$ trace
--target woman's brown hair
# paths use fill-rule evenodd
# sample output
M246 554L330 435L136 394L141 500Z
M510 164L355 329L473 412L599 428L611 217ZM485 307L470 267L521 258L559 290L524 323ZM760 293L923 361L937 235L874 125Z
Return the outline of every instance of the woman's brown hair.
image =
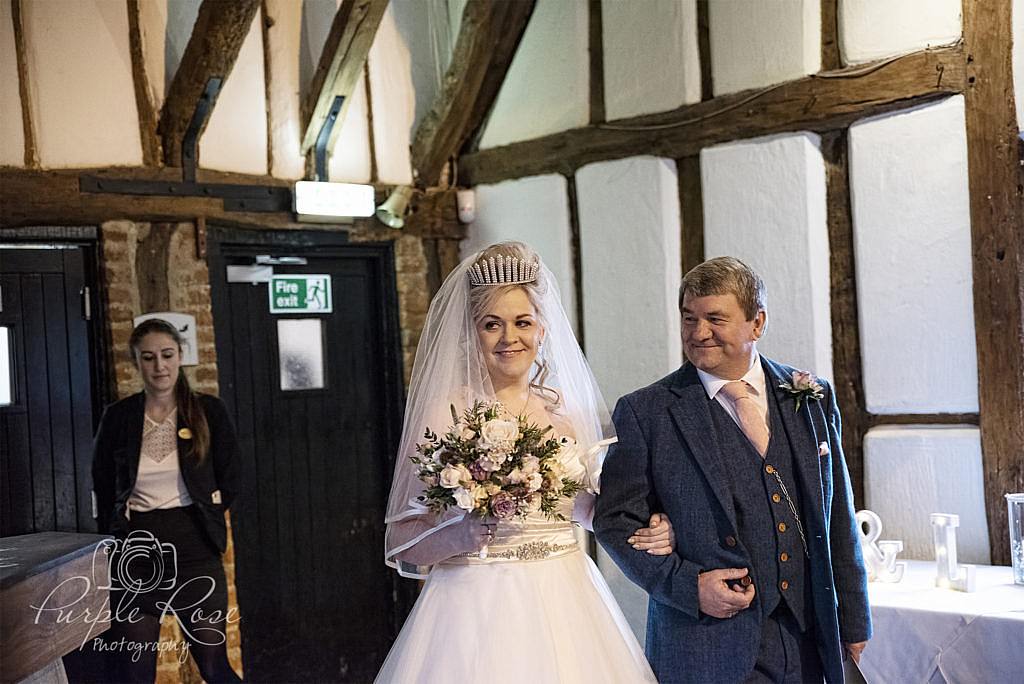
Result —
M205 413L197 395L191 388L183 369L180 365L175 387L176 406L182 421L192 434L191 445L191 454L201 463L208 454L210 446L210 433L209 426ZM154 333L165 334L173 339L181 352L183 338L179 331L170 323L162 319L152 318L144 321L133 329L129 342L134 361L138 363L138 346L146 335Z

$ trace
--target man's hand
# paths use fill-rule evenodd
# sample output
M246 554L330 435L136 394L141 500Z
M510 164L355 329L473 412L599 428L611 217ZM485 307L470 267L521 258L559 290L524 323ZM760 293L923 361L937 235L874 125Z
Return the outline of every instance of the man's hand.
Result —
M639 529L627 540L635 549L644 551L653 555L669 555L674 551L676 543L674 530L667 516L661 513L653 513L650 518L648 527Z
M749 583L744 587L741 582L731 587L727 584L727 580L738 580L749 576L749 571L745 568L727 568L713 570L698 574L698 595L700 611L708 615L718 618L729 618L749 606L755 595L755 589L753 584Z
M844 642L844 647L846 651L853 659L855 663L859 664L861 655L867 644L867 640L862 642L848 643Z

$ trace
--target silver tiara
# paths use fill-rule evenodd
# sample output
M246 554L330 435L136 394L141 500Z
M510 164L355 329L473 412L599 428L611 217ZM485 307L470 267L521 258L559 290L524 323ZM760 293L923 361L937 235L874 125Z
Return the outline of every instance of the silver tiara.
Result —
M471 286L518 284L536 281L539 268L539 261L530 262L522 261L515 257L506 258L500 254L493 257L482 259L470 267L468 272Z

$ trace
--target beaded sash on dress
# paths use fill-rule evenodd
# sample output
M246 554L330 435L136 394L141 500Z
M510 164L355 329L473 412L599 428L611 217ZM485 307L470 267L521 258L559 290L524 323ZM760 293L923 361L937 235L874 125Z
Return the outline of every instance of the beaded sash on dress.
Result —
M494 540L488 545L486 558L481 558L478 552L465 553L443 561L444 564L485 564L499 562L515 562L544 560L569 554L578 551L578 544L575 536L573 523L566 521L552 521L541 514L533 514L524 521L518 520L497 523Z

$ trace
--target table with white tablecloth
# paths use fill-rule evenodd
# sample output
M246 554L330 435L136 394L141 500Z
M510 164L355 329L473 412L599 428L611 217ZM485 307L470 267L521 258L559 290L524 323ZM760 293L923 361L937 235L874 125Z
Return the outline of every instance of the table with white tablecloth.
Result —
M906 572L900 583L871 583L869 587L874 633L861 661L861 669L870 684L905 684L924 683L979 684L1024 683L1024 586L1014 584L1010 567L976 566L976 592L968 593L935 588L936 566L934 562L908 561Z

